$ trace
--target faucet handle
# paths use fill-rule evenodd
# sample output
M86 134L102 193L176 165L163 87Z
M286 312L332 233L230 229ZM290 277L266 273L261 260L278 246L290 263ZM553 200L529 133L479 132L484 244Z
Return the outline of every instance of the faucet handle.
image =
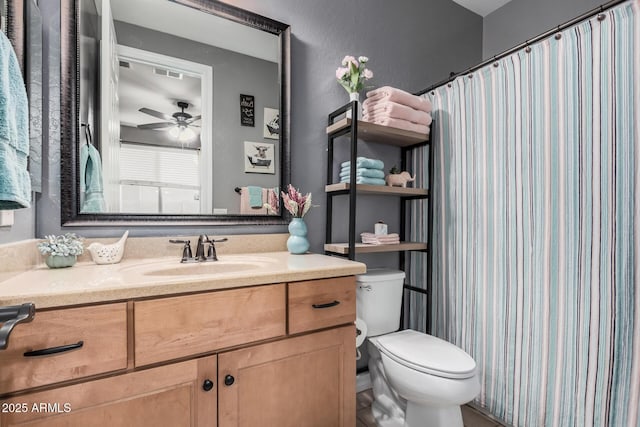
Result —
M168 241L171 243L182 244L184 244L182 257L181 262L182 263L186 262L192 259L193 258L190 244L190 240L176 240L172 239Z

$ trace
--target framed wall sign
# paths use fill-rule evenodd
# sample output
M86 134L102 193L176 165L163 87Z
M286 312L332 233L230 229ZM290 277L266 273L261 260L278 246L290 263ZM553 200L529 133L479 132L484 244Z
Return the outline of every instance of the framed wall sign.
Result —
M255 107L254 96L241 94L240 97L240 109L241 125L246 126L255 127Z

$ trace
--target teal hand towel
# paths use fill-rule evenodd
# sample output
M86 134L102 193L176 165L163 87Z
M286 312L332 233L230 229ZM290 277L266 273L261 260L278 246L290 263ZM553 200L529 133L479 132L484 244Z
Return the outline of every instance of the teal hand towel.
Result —
M11 44L5 35L0 31L0 210L27 208L31 206L31 183L27 168L27 159L29 151L28 111L28 101L25 87L20 68Z
M356 167L361 168L368 168L375 169L384 170L384 164L381 160L375 159L371 159L363 157L358 157L356 160ZM346 167L350 167L350 161L347 161L340 164L342 168Z
M249 204L251 208L263 208L263 200L262 196L263 191L262 187L254 186L249 186L247 187L249 194Z
M375 178L360 177L356 178L356 184L381 185L385 185L385 179ZM346 178L341 178L340 182L343 183L347 183L351 182L349 177L344 177Z
M84 144L80 150L80 189L83 196L81 211L85 213L90 212L97 213L106 211L106 206L103 193L103 183L101 161L100 155L97 149L91 144Z
M356 177L380 178L384 178L385 174L383 170L378 169L364 168L356 168ZM351 169L348 167L342 167L340 174L340 178L349 177Z

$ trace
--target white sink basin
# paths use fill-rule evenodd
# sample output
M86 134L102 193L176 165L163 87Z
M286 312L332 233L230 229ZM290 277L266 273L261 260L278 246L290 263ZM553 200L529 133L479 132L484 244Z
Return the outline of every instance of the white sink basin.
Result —
M183 263L168 261L168 260L144 263L138 265L126 267L126 270L149 276L175 277L178 276L202 276L241 272L260 269L276 262L274 259L263 257L232 255L220 256L218 261L194 262Z

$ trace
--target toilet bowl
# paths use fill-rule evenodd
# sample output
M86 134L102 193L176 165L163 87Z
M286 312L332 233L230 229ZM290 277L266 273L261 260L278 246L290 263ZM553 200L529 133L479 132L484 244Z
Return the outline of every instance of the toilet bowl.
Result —
M460 405L470 401L480 392L480 384L476 372L476 364L472 357L458 347L444 340L413 330L396 331L399 326L399 308L401 301L404 272L393 270L372 269L366 274L357 277L357 315L368 327L367 346L374 399L372 406L372 412L379 427L463 427ZM396 303L398 317L388 316L389 311L396 313Z

